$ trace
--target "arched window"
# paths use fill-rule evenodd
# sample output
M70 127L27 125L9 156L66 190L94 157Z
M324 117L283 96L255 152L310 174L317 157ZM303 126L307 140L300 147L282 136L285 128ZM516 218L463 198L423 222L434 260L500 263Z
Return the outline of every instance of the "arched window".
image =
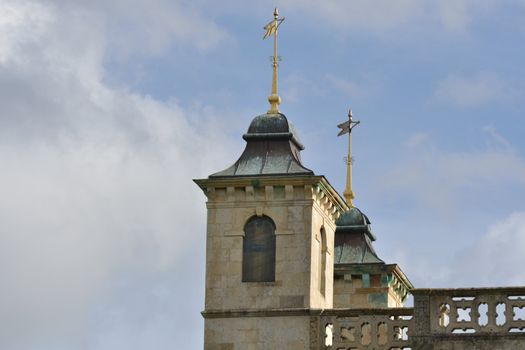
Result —
M244 228L242 271L242 282L270 282L275 280L275 254L276 248L275 225L269 217L263 216L261 217L253 217L247 222Z
M324 227L321 227L320 232L320 240L321 238L320 247L319 268L320 268L319 275L320 279L319 284L320 288L320 292L324 295L325 295L326 283L326 260L327 250L326 233Z

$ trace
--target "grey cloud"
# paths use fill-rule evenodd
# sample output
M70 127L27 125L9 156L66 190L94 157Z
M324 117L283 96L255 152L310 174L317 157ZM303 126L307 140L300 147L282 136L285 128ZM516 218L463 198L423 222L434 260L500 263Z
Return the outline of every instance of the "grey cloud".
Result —
M89 30L102 28L105 32L109 45L107 54L124 58L134 55L145 56L158 56L173 47L181 47L203 51L213 50L218 44L231 39L225 29L216 24L213 20L202 15L201 11L185 1L153 0L149 1L131 0L103 1L104 0L82 1L45 0L46 3L60 11L68 11L84 15L95 15L96 19L89 28Z
M458 255L457 264L455 264L458 268L452 271L452 279L459 281L465 285L471 283L483 286L493 286L494 284L519 286L524 284L525 278L525 273L522 268L525 264L525 257L523 253L525 249L525 212L514 212L490 226L485 234L476 242L462 250Z
M490 103L499 102L507 100L511 97L510 89L507 82L495 74L487 73L481 73L470 77L451 75L437 82L435 89L433 98L437 101L443 102L464 107L483 105Z
M380 178L380 191L387 193L401 193L431 208L441 211L445 214L458 209L457 205L460 201L460 196L465 195L467 189L477 189L477 193L485 193L486 188L493 188L495 184L510 186L522 186L525 182L525 160L508 146L475 152L449 152L441 151L438 146L430 142L421 143L416 134L407 141L409 145L415 141L418 148L408 148L410 152L400 159L394 167ZM428 135L422 135L422 140L428 140Z
M204 233L204 198L190 179L208 173L229 161L224 159L230 143L219 137L220 133L194 127L186 119L190 112L194 120L205 119L221 129L206 109L187 111L173 102L165 103L106 84L103 62L107 50L104 27L92 29L91 25L99 23L96 15L70 3L64 10L57 5L35 5L29 2L0 3L0 10L9 7L25 20L8 23L10 35L0 47L0 162L3 166L0 176L0 277L3 282L0 291L0 347L12 349L57 349L64 348L105 349L110 340L127 348L138 326L156 334L143 334L143 341L165 337L167 348L174 334L192 329L200 336L199 298L187 300L201 284L202 266L189 266L183 262L188 256L202 254ZM188 306L194 312L182 322L176 308L187 310ZM180 331L162 324L170 322ZM40 10L40 16L25 13ZM154 293L169 293L165 298Z

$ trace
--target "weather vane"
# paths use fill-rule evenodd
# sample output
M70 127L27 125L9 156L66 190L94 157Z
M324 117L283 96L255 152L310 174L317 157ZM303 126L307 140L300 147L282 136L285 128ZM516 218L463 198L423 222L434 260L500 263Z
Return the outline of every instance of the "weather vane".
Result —
M281 103L281 99L278 94L277 89L277 74L278 62L279 58L277 55L277 40L278 28L285 18L279 18L278 8L275 8L274 13L274 19L266 25L264 27L265 33L262 39L265 39L273 35L274 37L274 49L273 62L272 89L271 94L268 98L270 105L270 109L268 110L268 114L276 114L280 113L279 108L279 104Z
M346 200L347 204L351 207L353 206L352 201L355 197L354 193L352 190L352 167L353 159L351 155L351 143L352 129L360 123L360 121L353 121L352 110L350 109L348 113L349 120L336 126L341 129L337 136L341 136L348 133L349 137L348 142L348 155L346 159L347 168L347 172L346 185L345 190L343 194Z

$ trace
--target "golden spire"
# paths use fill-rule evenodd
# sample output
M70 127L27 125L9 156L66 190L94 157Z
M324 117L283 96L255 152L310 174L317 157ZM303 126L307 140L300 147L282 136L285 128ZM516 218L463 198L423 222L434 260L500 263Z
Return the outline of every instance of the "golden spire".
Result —
M352 129L360 123L360 121L353 121L352 111L350 108L348 115L349 120L337 126L341 129L337 136L340 136L348 133L349 137L348 142L348 155L346 159L347 167L347 172L346 185L345 190L343 194L348 205L351 207L353 206L352 200L355 198L354 192L352 190L352 167L353 159L351 155L351 147L352 133Z
M265 33L262 39L265 39L273 35L274 37L274 49L273 62L272 89L271 94L268 98L270 105L270 109L268 110L268 114L276 114L280 113L278 105L282 102L277 92L277 74L278 62L279 58L277 55L277 40L278 28L285 18L279 18L277 6L274 11L274 19L270 22L264 27Z

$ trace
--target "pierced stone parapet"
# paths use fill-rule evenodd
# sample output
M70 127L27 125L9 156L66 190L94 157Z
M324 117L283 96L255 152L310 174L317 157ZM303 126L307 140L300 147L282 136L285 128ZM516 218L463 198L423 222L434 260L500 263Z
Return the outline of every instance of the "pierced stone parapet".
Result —
M487 288L473 289L424 289L414 291L418 295L428 295L429 303L430 333L435 334L498 334L525 333L525 288Z
M349 309L329 310L325 311L327 314L320 317L320 333L319 344L321 344L320 349L333 349L340 350L353 349L357 350L374 349L378 350L401 349L409 347L408 333L412 323L413 310L408 308L394 308L390 309Z
M437 289L415 289L410 292L414 295L414 308L335 309L322 311L318 323L319 334L315 341L319 349L346 350L357 350L372 349L376 350L409 349L455 349L466 350L495 349L525 349L525 287L509 287L503 288Z

